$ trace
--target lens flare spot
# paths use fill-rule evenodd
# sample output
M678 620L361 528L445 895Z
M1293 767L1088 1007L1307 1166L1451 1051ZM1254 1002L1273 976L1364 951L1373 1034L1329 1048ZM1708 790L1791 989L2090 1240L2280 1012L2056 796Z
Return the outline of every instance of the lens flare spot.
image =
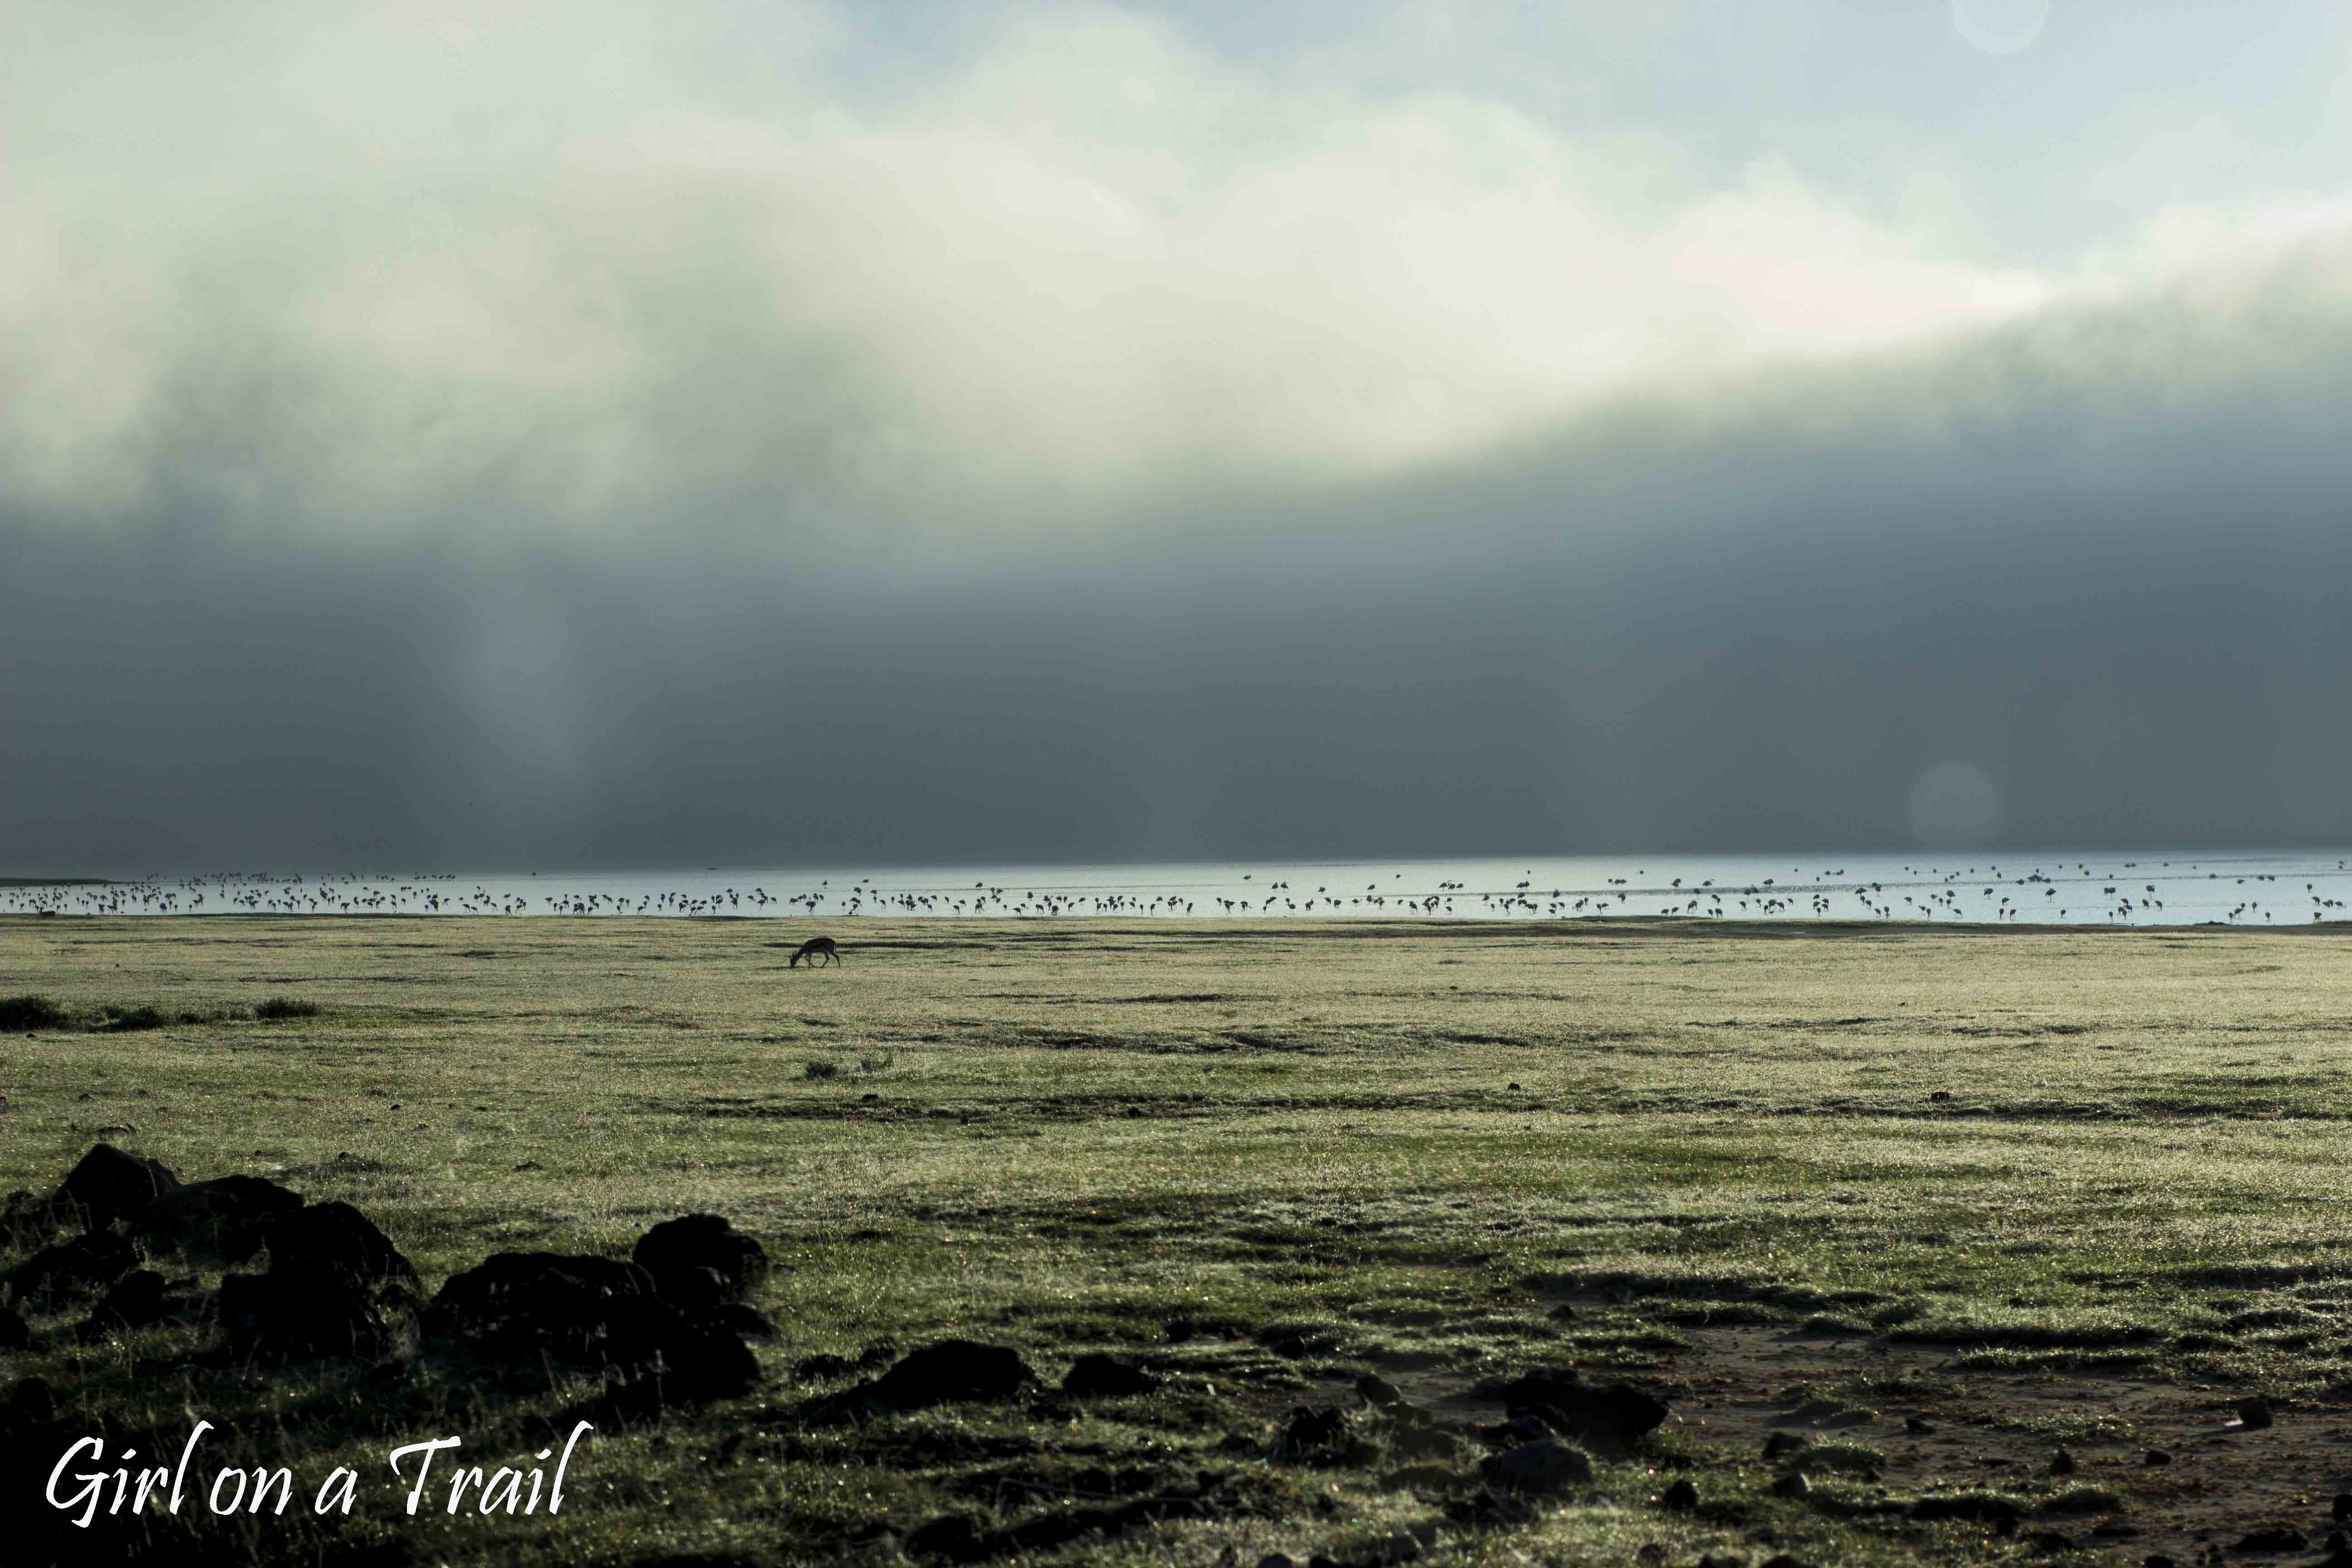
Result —
M2009 55L2026 49L2039 37L2049 17L2049 0L1951 0L1954 28L1967 42L1990 55Z

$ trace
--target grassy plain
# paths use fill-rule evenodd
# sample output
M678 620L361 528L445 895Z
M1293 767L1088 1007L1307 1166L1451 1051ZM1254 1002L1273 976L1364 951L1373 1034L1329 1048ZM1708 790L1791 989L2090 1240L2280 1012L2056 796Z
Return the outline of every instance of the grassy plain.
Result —
M245 1171L361 1207L436 1282L499 1248L625 1253L654 1221L713 1210L763 1241L778 1267L755 1302L781 1322L755 1395L596 1437L573 1464L560 1519L402 1514L387 1449L454 1433L470 1464L514 1463L561 1437L585 1385L496 1390L433 1363L257 1373L205 1357L203 1326L77 1342L58 1316L0 1374L46 1376L93 1427L174 1447L196 1415L217 1424L205 1461L289 1464L306 1495L287 1518L151 1526L157 1548L256 1561L898 1563L904 1531L957 1511L988 1527L1214 1479L1215 1509L1017 1556L1018 1561L1255 1564L1268 1552L1349 1563L1725 1562L2190 1561L2265 1527L2325 1537L2331 1495L2352 1485L2351 943L2346 932L1475 923L769 921L225 918L0 921L0 994L45 993L67 1017L0 1037L0 1188L46 1189L100 1139L162 1159L186 1180ZM1466 1508L1497 1375L1555 1364L1665 1391L1668 1426L1528 1519ZM1018 1346L1050 1384L1082 1351L1129 1354L1171 1381L1129 1401L1026 1400L845 1422L816 1419L803 1359L952 1333ZM1409 1458L1353 1384L1381 1375L1463 1438L1460 1456ZM1346 1407L1363 1444L1351 1458L1308 1463L1278 1440L1299 1405ZM362 1476L349 1521L309 1521L307 1491L340 1463ZM815 929L843 939L840 967L786 969L790 949ZM1976 1521L1920 1518L1919 1499L1990 1496ZM1810 1458L1762 1458L1771 1430L1810 1438ZM2236 1400L2270 1398L2274 1426L2233 1425ZM317 1004L315 1016L252 1016L272 996ZM1679 1477L1699 1506L1658 1506Z

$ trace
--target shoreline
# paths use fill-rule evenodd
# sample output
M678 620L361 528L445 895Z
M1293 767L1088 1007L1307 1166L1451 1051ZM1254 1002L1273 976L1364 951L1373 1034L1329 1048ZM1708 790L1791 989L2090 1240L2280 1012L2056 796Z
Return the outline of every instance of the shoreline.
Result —
M1791 920L1712 918L1672 914L1569 917L1366 915L1343 917L1270 916L1239 919L1223 916L1003 915L677 915L386 911L337 911L333 914L224 910L137 915L0 910L0 927L50 925L59 921L128 927L193 921L283 921L331 926L338 922L478 922L505 926L605 926L636 928L722 925L771 926L795 929L834 924L854 929L905 926L931 931L945 928L1053 927L1076 933L1098 930L1219 932L1496 932L1603 933L1621 930L1652 935L1664 929L1727 937L1838 936L1875 931L2012 936L2037 933L2076 935L2096 932L2144 934L2352 934L2352 918L2257 925L2214 921L2160 924L1942 921L1913 920Z

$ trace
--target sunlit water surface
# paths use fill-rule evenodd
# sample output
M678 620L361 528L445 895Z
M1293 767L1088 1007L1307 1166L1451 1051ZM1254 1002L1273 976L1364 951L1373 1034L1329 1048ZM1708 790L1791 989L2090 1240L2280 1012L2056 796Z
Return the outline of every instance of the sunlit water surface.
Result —
M251 913L724 917L1315 918L1441 917L1483 919L1653 917L2058 924L2303 924L2347 918L2352 850L2088 853L1684 856L903 867L767 868L737 866L654 871L547 871L513 874L233 872L0 889L0 912L166 916Z

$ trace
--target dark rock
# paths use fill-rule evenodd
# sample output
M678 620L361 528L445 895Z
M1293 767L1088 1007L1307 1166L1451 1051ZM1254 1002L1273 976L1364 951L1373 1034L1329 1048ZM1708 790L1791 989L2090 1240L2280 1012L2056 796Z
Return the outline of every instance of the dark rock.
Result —
M2148 1467L2168 1466L2173 1460L2173 1455L2166 1450L2152 1448L2146 1451L2144 1458L2144 1464Z
M165 1278L159 1272L142 1268L127 1275L114 1284L76 1331L84 1340L97 1340L114 1332L151 1326L162 1321L165 1312Z
M1552 1427L1547 1423L1525 1414L1515 1414L1501 1423L1480 1426L1475 1430L1478 1439L1487 1447L1497 1451L1507 1450L1528 1443L1540 1441L1552 1435Z
M415 1269L373 1222L344 1202L285 1207L286 1189L264 1184L220 1187L189 1211L200 1227L208 1212L236 1215L236 1247L248 1254L266 1247L269 1267L262 1275L232 1275L223 1279L217 1311L230 1353L242 1360L269 1362L322 1359L371 1359L391 1352L409 1340L419 1302Z
M2054 1454L2050 1465L2049 1473L2053 1476L2071 1476L2076 1472L2076 1462L2069 1451L2063 1447Z
M234 1274L224 1278L218 1296L217 1312L230 1352L239 1360L270 1362L328 1359L372 1359L394 1349L406 1319L396 1309L388 1312L373 1288L358 1280L331 1274L278 1273Z
M666 1410L740 1396L751 1391L759 1383L758 1363L747 1345L732 1333L688 1322L662 1337L654 1364L614 1392L614 1402L626 1413L651 1416Z
M22 1316L10 1308L0 1308L0 1352L28 1350L32 1344L29 1326Z
M2075 1542L2063 1532L2054 1531L2039 1531L2029 1538L2029 1543L2036 1552L2047 1554L2066 1552L2075 1550Z
M412 1263L394 1247L383 1232L352 1205L339 1201L301 1206L277 1215L261 1228L260 1236L268 1251L270 1274L342 1279L370 1285L398 1281L414 1286L417 1278Z
M1292 1413L1284 1431L1284 1445L1293 1448L1321 1447L1344 1439L1348 1431L1346 1414L1337 1408L1297 1407Z
M1671 1485L1659 1496L1658 1506L1664 1510L1675 1512L1686 1512L1695 1510L1698 1505L1698 1495L1695 1486L1688 1479L1680 1479Z
M1562 1435L1602 1447L1623 1447L1663 1424L1670 1408L1663 1402L1622 1382L1604 1386L1585 1385L1573 1373L1546 1369L1511 1380L1499 1391L1507 1412L1531 1414Z
M2252 1531L2235 1542L2234 1550L2243 1552L2267 1553L2302 1551L2307 1545L2307 1539L2302 1531L2285 1526L2273 1526Z
M53 1387L40 1376L27 1376L15 1384L5 1397L0 1397L0 1434L37 1430L57 1420L57 1401Z
M547 1360L589 1366L637 1366L656 1360L667 1337L685 1331L686 1320L677 1308L658 1299L650 1272L635 1264L599 1257L534 1252L504 1252L446 1279L424 1316L424 1330L429 1337L464 1342L487 1360L532 1366Z
M87 1229L101 1229L136 1213L161 1194L179 1184L175 1176L159 1162L128 1152L100 1142L88 1152L61 1184L53 1200L58 1206L79 1217Z
M1274 1552L1265 1554L1259 1559L1255 1568L1297 1568L1295 1561L1285 1552Z
M138 1252L129 1241L110 1231L93 1231L43 1248L0 1279L14 1298L52 1306L75 1297L100 1292L138 1266Z
M1356 1379L1355 1391L1371 1406L1384 1409L1395 1406L1403 1402L1403 1394L1395 1385L1375 1375L1366 1374Z
M1803 1435L1786 1431L1774 1431L1768 1435L1761 1453L1767 1460L1780 1458L1811 1446L1811 1439Z
M1525 1524L1537 1517L1536 1498L1505 1488L1483 1486L1468 1496L1449 1500L1443 1508L1447 1518L1461 1525L1476 1530L1493 1530Z
M636 1242L631 1259L652 1275L658 1293L683 1306L697 1308L742 1300L768 1274L772 1264L760 1242L734 1230L730 1221L718 1215L698 1214L659 1223Z
M158 1195L131 1215L129 1229L152 1249L236 1263L247 1262L257 1252L269 1220L305 1205L302 1196L275 1183L249 1175L235 1174L178 1186Z
M2334 1496L2331 1507L2331 1517L2338 1521L2352 1519L2352 1492L2339 1492Z
M950 1403L1007 1400L1038 1380L1018 1352L1009 1348L960 1339L948 1339L910 1352L861 1391L867 1402L907 1411Z
M2263 1397L2254 1396L2239 1402L2235 1408L2239 1421L2246 1429L2260 1429L2271 1427L2275 1420L2271 1405Z
M950 1515L932 1520L909 1532L901 1542L901 1549L908 1556L935 1558L959 1563L977 1562L988 1555L991 1544L985 1533L970 1515Z
M1297 1462L1315 1464L1368 1463L1375 1451L1355 1433L1347 1412L1338 1408L1315 1408L1301 1406L1293 1409L1275 1444L1275 1457Z
M1801 1470L1791 1470L1781 1475L1773 1481L1769 1489L1774 1496L1788 1498L1802 1498L1812 1490L1810 1479Z
M1480 1472L1491 1484L1510 1491L1525 1493L1550 1493L1590 1483L1593 1472L1589 1458L1579 1449L1551 1439L1524 1445L1484 1461Z
M766 1341L776 1339L780 1332L779 1326L771 1316L743 1303L731 1302L721 1304L702 1315L705 1322L748 1339Z
M1909 1510L1909 1517L1921 1521L1958 1521L2014 1524L2022 1513L2018 1502L1993 1493L1971 1492L1918 1499Z
M1937 1431L1937 1427L1932 1424L1920 1417L1914 1415L1906 1418L1905 1426L1906 1432L1916 1436L1930 1435Z
M1136 1396L1151 1393L1160 1388L1161 1380L1132 1363L1104 1354L1087 1354L1075 1361L1060 1385L1063 1394L1080 1398Z

